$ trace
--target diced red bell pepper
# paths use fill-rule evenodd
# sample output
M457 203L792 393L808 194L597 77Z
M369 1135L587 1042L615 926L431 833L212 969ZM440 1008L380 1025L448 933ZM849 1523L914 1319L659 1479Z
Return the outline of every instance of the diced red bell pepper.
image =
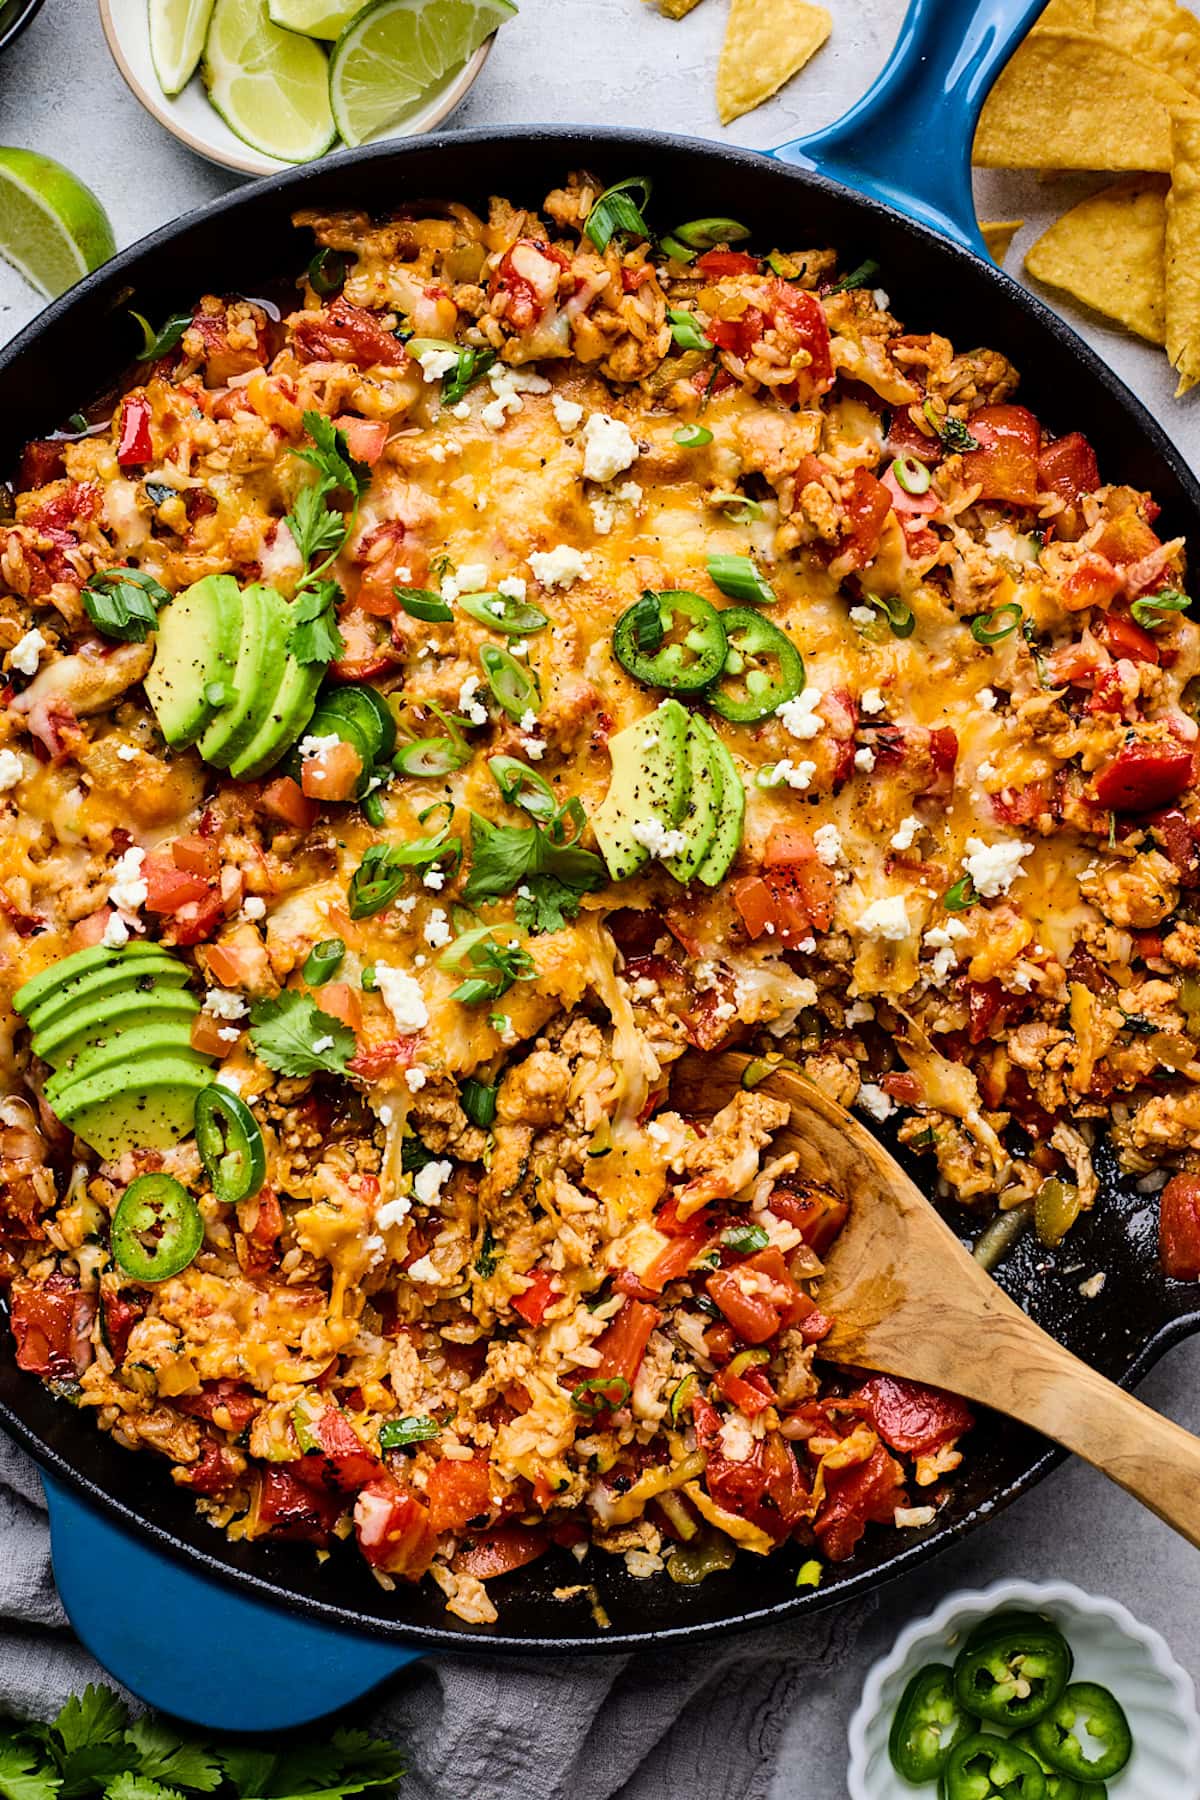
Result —
M540 1326L549 1307L559 1296L560 1290L551 1270L540 1268L529 1272L529 1286L520 1294L514 1297L512 1303L514 1309L534 1329Z
M839 1562L850 1556L870 1522L891 1523L903 1493L903 1470L881 1444L864 1463L828 1475L826 1497L814 1521L814 1530L821 1549L830 1561Z
M1043 444L1038 460L1037 478L1039 490L1055 494L1069 504L1073 504L1083 495L1094 492L1100 486L1100 477L1096 455L1087 438L1077 431Z
M884 524L893 507L893 497L887 486L868 470L860 467L854 470L849 490L842 503L846 521L837 554L854 569L861 569L869 563L877 551Z
M924 1455L959 1437L974 1425L974 1417L966 1403L958 1397L916 1382L886 1375L875 1375L859 1389L859 1396L867 1401L869 1422L891 1450L908 1455Z
M511 1524L497 1527L460 1548L452 1560L454 1572L464 1573L482 1581L498 1578L532 1562L544 1554L548 1547L546 1534L541 1528Z
M1142 628L1130 617L1124 614L1109 612L1099 621L1098 636L1113 656L1156 665L1160 662L1159 648L1152 634Z
M838 1236L849 1216L849 1206L830 1192L814 1188L798 1193L786 1187L773 1188L767 1204L770 1211L800 1231L803 1241L819 1256L823 1256Z
M594 1347L601 1355L593 1373L599 1377L623 1378L632 1389L650 1337L661 1318L661 1312L654 1305L628 1298L621 1310L595 1341Z
M1098 804L1109 810L1128 813L1148 812L1164 807L1191 785L1193 774L1193 753L1183 745L1137 740L1124 745L1114 760L1099 772L1093 782L1093 794Z
M309 1542L324 1547L343 1508L342 1497L304 1484L283 1468L271 1466L262 1470L257 1506L257 1523L264 1534L283 1539Z
M123 469L145 465L153 459L153 447L150 427L151 411L147 401L140 397L130 397L123 402L117 452L118 465Z
M343 1413L331 1404L307 1430L318 1447L309 1451L293 1466L296 1477L307 1484L333 1489L346 1493L355 1492L380 1472L380 1465L376 1457L368 1450Z
M480 1455L467 1460L440 1459L430 1472L426 1488L430 1527L435 1533L462 1532L472 1520L491 1514L493 1508L487 1458Z
M390 1475L381 1475L360 1490L354 1509L354 1524L360 1550L368 1563L391 1574L417 1580L427 1571L436 1550L437 1536L431 1525L427 1508L415 1495L404 1489Z
M673 1236L670 1243L652 1262L643 1273L642 1284L650 1293L660 1294L670 1281L683 1277L703 1253L712 1235L712 1225L700 1225L698 1229Z
M706 252L698 258L694 266L696 271L712 279L741 274L758 274L760 261L748 253L727 248L715 248Z
M200 1394L180 1396L172 1402L177 1409L191 1416L203 1419L237 1435L244 1431L257 1415L263 1402L242 1383L227 1378L212 1382L203 1383Z
M1036 505L1038 490L1038 470L1041 440L1040 426L1034 415L1022 406L1003 404L981 408L968 419L968 429L981 447L963 454L963 480L968 485L980 484L980 499L1022 506Z
M65 1276L53 1274L40 1285L20 1280L13 1282L9 1299L10 1323L16 1345L17 1367L48 1379L73 1380L83 1373L92 1360L92 1348L88 1337L95 1311L93 1299Z
M752 1417L774 1403L776 1397L767 1377L759 1369L752 1369L740 1375L733 1374L730 1367L726 1366L718 1372L714 1384L721 1394L748 1417Z
M1165 1273L1175 1279L1192 1281L1200 1280L1200 1176L1184 1173L1172 1176L1161 1193L1159 1235L1161 1263Z

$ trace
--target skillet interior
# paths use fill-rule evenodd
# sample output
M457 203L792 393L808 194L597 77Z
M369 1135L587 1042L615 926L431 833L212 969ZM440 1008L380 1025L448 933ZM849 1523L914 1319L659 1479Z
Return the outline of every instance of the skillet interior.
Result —
M988 344L1010 355L1023 373L1021 396L1052 430L1082 429L1094 443L1105 476L1151 490L1164 510L1160 531L1187 535L1193 567L1200 556L1200 486L1150 416L1066 326L1004 275L881 206L761 157L681 139L618 131L547 128L505 134L465 133L353 153L254 186L144 240L61 301L0 354L0 468L10 472L25 438L46 432L119 375L137 344L127 305L158 320L207 291L260 293L303 263L306 243L289 222L296 206L352 206L380 213L402 202L460 198L482 207L492 191L536 202L571 167L584 164L609 181L644 172L655 179L654 217L663 222L700 213L738 216L764 241L837 246L845 267L874 256L897 314L915 330L938 329L964 345ZM447 1649L479 1641L510 1650L607 1651L666 1635L697 1635L824 1606L901 1572L984 1520L1045 1473L1057 1457L1037 1435L995 1419L982 1420L937 1522L920 1533L873 1529L853 1559L826 1572L820 1592L793 1588L800 1550L765 1559L741 1556L733 1570L692 1589L628 1578L620 1559L597 1554L585 1570L561 1551L494 1585L501 1618L495 1627L471 1628L450 1620L433 1589L380 1590L362 1560L349 1551L318 1567L303 1546L232 1545L203 1523L157 1462L122 1451L16 1369L8 1344L0 1356L0 1421L46 1465L163 1548L268 1599L341 1625ZM1132 1381L1175 1339L1200 1326L1200 1302L1193 1288L1165 1281L1156 1267L1156 1206L1107 1168L1097 1208L1054 1254L1026 1241L1003 1269L1004 1286L1065 1344L1114 1379ZM556 1602L552 1589L594 1578L612 1627L598 1632L586 1599ZM1108 1275L1100 1297L1084 1301L1078 1283L1099 1269Z

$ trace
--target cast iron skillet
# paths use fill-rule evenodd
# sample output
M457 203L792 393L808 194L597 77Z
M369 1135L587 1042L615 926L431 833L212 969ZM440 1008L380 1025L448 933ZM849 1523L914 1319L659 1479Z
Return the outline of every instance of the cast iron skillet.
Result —
M654 177L653 218L663 226L700 213L733 215L753 227L758 243L836 245L846 268L873 256L896 313L914 330L940 329L964 347L984 343L1011 355L1023 373L1022 395L1052 432L1082 429L1096 446L1104 476L1153 491L1162 507L1161 532L1187 534L1194 559L1200 551L1200 488L1153 418L1064 324L989 263L890 207L807 171L746 152L644 132L552 127L495 133L478 131L368 149L254 185L144 239L51 308L0 356L0 468L11 469L24 439L52 428L128 364L137 344L129 304L157 321L208 290L256 293L306 264L310 241L289 223L295 207L355 207L382 214L399 203L455 197L484 208L491 192L535 203L573 167L586 166L609 182L636 172ZM468 1628L449 1617L431 1583L384 1594L351 1548L319 1567L306 1547L233 1544L202 1522L153 1457L129 1455L16 1369L7 1342L0 1353L0 1422L38 1458L58 1494L73 1490L72 1532L102 1514L134 1527L140 1542L291 1612L411 1646L575 1653L674 1641L789 1616L850 1598L909 1568L979 1524L1041 1477L1056 1459L1043 1440L1000 1420L981 1420L937 1522L920 1532L873 1528L851 1560L827 1571L818 1593L793 1587L801 1551L738 1559L735 1569L690 1589L627 1577L621 1559L594 1554L588 1566L612 1625L601 1633L586 1600L554 1601L552 1589L581 1580L579 1564L559 1551L493 1585L501 1617L493 1628ZM1005 1264L1000 1278L1040 1323L1106 1374L1128 1384L1139 1378L1169 1345L1200 1326L1198 1290L1163 1279L1155 1255L1155 1202L1115 1179L1108 1168L1101 1200L1056 1255L1028 1242ZM1037 0L915 0L895 64L858 120L856 180L895 190L905 160L884 124L904 112L924 139L906 165L921 174L927 199L907 202L965 245L974 239L965 151L974 109L1017 32L1038 9ZM1080 1298L1079 1280L1099 1269L1109 1277L1097 1300ZM799 162L817 153L814 141L782 153ZM844 170L849 142L843 130L836 143ZM145 1578L167 1580L162 1561Z
M0 50L2 50L18 36L30 22L43 4L43 0L4 0L0 5Z

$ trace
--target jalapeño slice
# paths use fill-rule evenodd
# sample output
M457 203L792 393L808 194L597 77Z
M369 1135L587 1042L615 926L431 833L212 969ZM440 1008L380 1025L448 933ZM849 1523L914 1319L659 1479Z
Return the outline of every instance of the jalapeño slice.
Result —
M805 669L800 653L783 631L749 607L732 607L718 615L728 643L720 680L707 697L708 702L723 718L736 723L754 723L771 715L783 704L801 692L805 684Z
M723 615L707 600L687 590L671 590L656 594L649 591L622 614L614 630L613 650L625 671L644 684L674 692L697 692L718 677L728 653Z
M942 1777L946 1800L1047 1800L1047 1778L1035 1758L1011 1741L997 1736L973 1734L957 1742L950 1750Z
M178 1181L162 1172L139 1176L129 1185L117 1206L111 1225L111 1246L114 1259L125 1273L139 1283L158 1283L181 1273L194 1259L204 1240L203 1222L197 1204Z
M896 1772L912 1783L934 1782L944 1770L952 1743L973 1732L974 1726L956 1699L952 1669L945 1665L935 1664L920 1669L908 1683L894 1717L889 1738L889 1755Z
M1085 1783L1106 1781L1123 1771L1133 1751L1133 1739L1125 1712L1114 1695L1101 1685L1085 1681L1069 1685L1051 1709L1034 1727L1031 1735L1034 1751L1054 1770L1074 1780ZM1099 1755L1088 1754L1083 1739L1100 1745Z
M224 1204L236 1204L256 1194L265 1182L266 1156L263 1134L252 1112L239 1097L223 1086L215 1084L200 1092L196 1099L194 1119L197 1145L215 1197Z
M1072 1654L1065 1640L1051 1625L1034 1622L966 1644L955 1665L955 1685L959 1704L975 1717L997 1725L1019 1727L1032 1725L1049 1713L1063 1694L1072 1673Z

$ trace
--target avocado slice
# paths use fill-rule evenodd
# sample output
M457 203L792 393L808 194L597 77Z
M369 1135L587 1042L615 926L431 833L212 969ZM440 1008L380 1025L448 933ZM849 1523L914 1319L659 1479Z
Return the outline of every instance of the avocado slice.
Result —
M186 979L187 969L160 946L147 944L132 944L125 947L90 946L53 964L25 983L14 996L13 1008L28 1019L52 996L72 991L82 979L98 971L128 970L139 964L181 968Z
M325 667L322 663L302 665L289 655L285 662L281 679L267 716L254 736L229 765L231 774L239 779L256 777L275 764L303 734L312 715Z
M242 634L242 595L236 579L230 575L207 576L177 595L159 616L153 664L144 680L145 691L167 743L177 748L192 744L208 726L218 708L209 694L214 684L232 685Z
M190 1016L171 1021L167 1019L129 1028L83 1048L70 1059L61 1059L55 1074L45 1085L44 1092L52 1107L78 1083L111 1066L122 1065L129 1083L136 1084L141 1078L143 1067L157 1058L190 1051Z
M716 887L729 870L742 842L746 801L744 785L730 751L707 720L695 714L692 725L708 736L713 764L721 766L723 777L721 799L712 839L703 859L693 872L694 878L709 887Z
M107 1161L132 1148L168 1148L192 1132L196 1095L213 1082L211 1062L193 1052L163 1057L143 1065L133 1082L125 1065L112 1067L74 1084L55 1110L62 1122Z
M199 750L205 761L227 768L253 739L267 719L282 678L291 619L289 605L275 589L256 583L243 591L241 636L236 668L232 677L233 700L217 712L199 739Z
M114 1001L126 993L144 996L161 991L177 992L184 988L192 973L187 966L167 958L165 952L161 957L141 958L109 968L94 969L75 979L64 989L56 990L36 1006L29 1016L28 1023L33 1031L39 1034L64 1018L73 1021L77 1010L107 997Z
M616 881L633 875L650 860L651 848L635 834L635 827L659 826L664 831L676 828L687 809L691 781L687 748L689 714L677 700L667 698L658 707L615 734L608 745L613 768L608 793L591 821L610 876Z
M73 1061L82 1051L124 1031L131 1023L179 1024L190 1033L192 1019L199 1010L198 1002L188 993L168 984L145 992L136 986L90 997L61 1013L33 1035L32 1047L34 1054L57 1067Z
M711 847L721 806L725 778L723 766L713 755L711 744L702 732L704 721L693 715L689 721L686 746L691 783L688 804L677 829L686 837L683 849L674 856L664 859L663 865L672 878L681 883L690 881Z

